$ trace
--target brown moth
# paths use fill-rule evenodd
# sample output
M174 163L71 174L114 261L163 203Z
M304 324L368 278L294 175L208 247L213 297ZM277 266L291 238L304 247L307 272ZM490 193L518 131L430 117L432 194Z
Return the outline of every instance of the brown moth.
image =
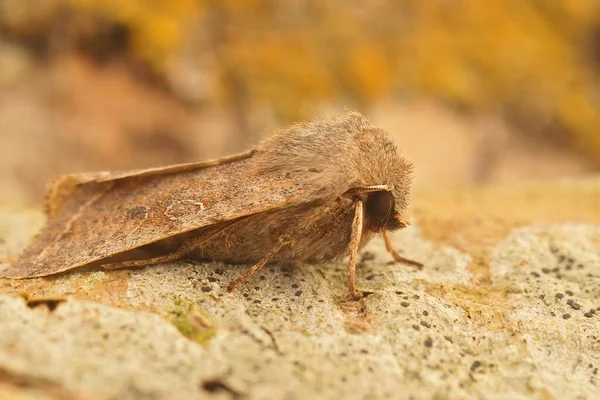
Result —
M231 291L267 264L295 260L318 261L333 260L349 256L349 289L351 297L359 296L355 281L357 252L376 234L382 234L387 248L395 260L421 267L420 264L402 258L393 250L387 233L408 226L407 210L411 180L412 164L399 155L395 145L384 130L373 126L359 113L351 112L338 118L299 124L281 130L251 151L213 161L121 172L105 172L65 176L56 181L47 194L47 225L16 262L0 273L6 278L28 278L45 276L87 265L101 265L106 269L137 267L172 261L186 256L254 266L227 288Z

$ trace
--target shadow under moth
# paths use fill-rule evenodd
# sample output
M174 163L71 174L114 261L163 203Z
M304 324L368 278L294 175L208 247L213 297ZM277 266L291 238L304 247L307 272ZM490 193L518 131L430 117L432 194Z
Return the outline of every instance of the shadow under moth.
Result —
M407 210L411 180L411 164L399 155L397 148L385 131L372 125L360 113L350 112L337 118L297 124L277 132L254 149L244 153L212 161L121 172L104 172L64 176L55 181L47 193L47 225L13 265L9 265L0 275L10 278L29 278L45 276L89 265L100 265L106 269L139 267L173 261L185 256L237 264L254 264L251 268L227 287L230 292L266 265L294 260L313 261L335 260L348 256L349 292L350 297L360 297L355 280L357 253L374 235L381 234L394 260L421 267L418 263L403 258L394 251L387 233L408 226Z

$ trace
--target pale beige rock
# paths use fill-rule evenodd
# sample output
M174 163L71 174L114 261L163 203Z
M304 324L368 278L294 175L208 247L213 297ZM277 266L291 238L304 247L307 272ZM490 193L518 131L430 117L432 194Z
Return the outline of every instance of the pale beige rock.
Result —
M81 397L97 399L294 398L535 399L596 399L600 391L600 218L593 204L600 204L600 182L595 178L584 182L465 192L454 195L416 194L414 227L393 236L395 244L408 257L425 262L423 272L393 263L379 240L373 241L363 255L357 282L366 296L359 302L341 302L338 297L346 290L345 264L270 266L235 293L227 293L224 287L246 267L184 261L126 272L78 271L51 278L22 281L0 280L0 372L0 388L15 388L15 380L34 382L20 394L54 387ZM15 254L41 220L34 213L0 213L0 226L5 240L3 255ZM67 297L52 311L41 301L36 304L32 297ZM564 211L570 195L578 199L578 207ZM28 302L17 294L29 292Z

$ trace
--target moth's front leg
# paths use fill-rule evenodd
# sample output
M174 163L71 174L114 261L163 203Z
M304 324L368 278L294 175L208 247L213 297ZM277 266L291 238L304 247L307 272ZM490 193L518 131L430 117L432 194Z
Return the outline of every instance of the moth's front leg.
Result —
M420 270L423 269L423 264L419 262L413 261L405 258L399 255L394 249L390 239L388 231L383 231L383 237L385 242L386 250L392 255L393 259L397 262L401 262L408 265L412 266Z
M349 298L354 299L358 299L362 297L362 294L356 288L356 272L357 256L359 249L361 237L363 229L364 207L362 200L357 200L355 204L355 211L353 220L350 240L348 249L349 255L348 274L349 272Z

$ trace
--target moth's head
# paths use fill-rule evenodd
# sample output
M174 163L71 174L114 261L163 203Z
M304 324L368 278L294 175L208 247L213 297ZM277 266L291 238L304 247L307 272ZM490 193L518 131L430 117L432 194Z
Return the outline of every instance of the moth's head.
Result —
M361 185L374 188L381 186L381 190L365 192L362 197L365 207L365 218L368 228L375 231L387 230L392 231L409 226L408 207L411 189L413 164L400 155L395 144L383 129L370 129L364 131L359 139L361 154L356 168L359 172Z

